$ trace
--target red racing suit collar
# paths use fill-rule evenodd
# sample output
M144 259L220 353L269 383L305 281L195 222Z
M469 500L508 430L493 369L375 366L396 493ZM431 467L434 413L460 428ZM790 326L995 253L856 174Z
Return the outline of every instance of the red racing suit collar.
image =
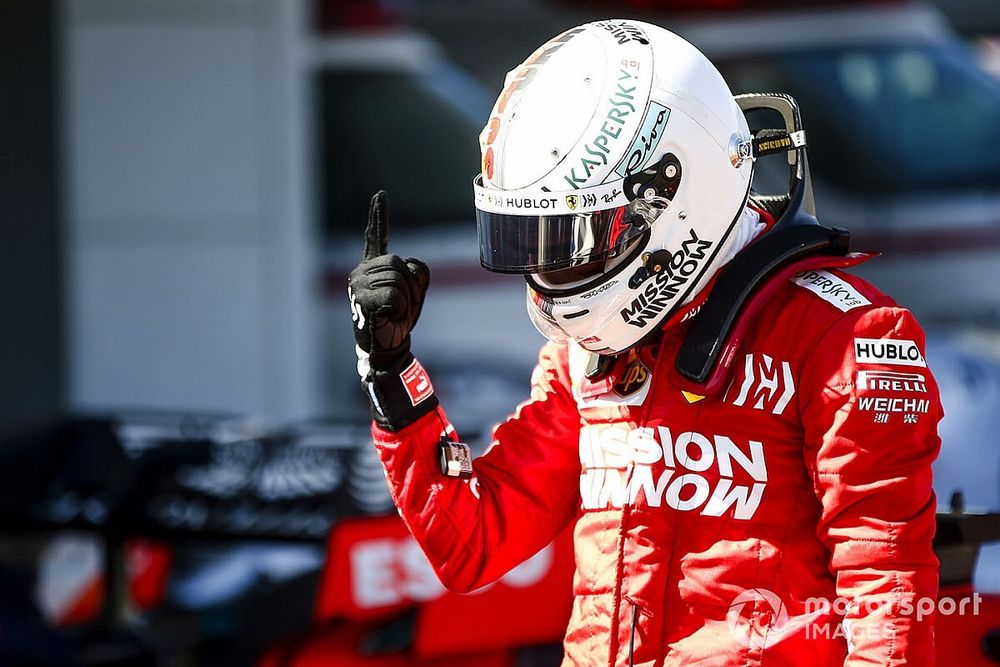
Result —
M726 387L733 360L748 327L762 308L785 282L801 272L810 270L853 267L880 255L876 252L855 252L842 256L820 255L803 259L784 267L771 276L754 293L741 310L717 363L708 380L702 384L691 381L679 374L671 363L669 371L673 380L686 391L703 396L716 396ZM670 316L661 326L661 335L641 343L636 352L647 367L652 368L661 341L664 336L683 336L690 322L697 314L712 291L717 279L717 273L695 298ZM766 224L757 238L771 229L776 221L766 210L752 207Z

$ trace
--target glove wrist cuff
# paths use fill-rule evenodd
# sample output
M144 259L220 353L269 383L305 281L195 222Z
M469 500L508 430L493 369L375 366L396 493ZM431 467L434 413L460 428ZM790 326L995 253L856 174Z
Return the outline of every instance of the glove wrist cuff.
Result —
M368 391L373 420L383 429L395 432L414 422L435 409L439 404L429 377L423 367L407 349L390 364L371 369L370 378L365 384Z

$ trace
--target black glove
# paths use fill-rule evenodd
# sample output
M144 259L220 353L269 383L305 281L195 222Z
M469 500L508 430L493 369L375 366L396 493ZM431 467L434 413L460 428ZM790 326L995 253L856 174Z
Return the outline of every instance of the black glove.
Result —
M416 259L386 254L388 231L388 205L386 193L380 190L372 198L366 234L364 260L350 273L348 292L354 324L359 374L368 392L374 420L383 428L395 432L436 408L438 402L427 374L410 352L410 334L419 316L429 282L429 270L424 263Z

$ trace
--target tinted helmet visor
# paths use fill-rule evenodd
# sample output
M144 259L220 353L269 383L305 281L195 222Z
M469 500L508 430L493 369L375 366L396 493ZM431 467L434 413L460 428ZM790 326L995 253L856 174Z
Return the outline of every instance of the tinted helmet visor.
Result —
M631 242L641 237L656 217L645 202L637 201L628 204L591 212L526 215L491 212L477 209L481 264L488 270L501 273L536 274L560 270L596 262L605 262L619 256L631 247Z

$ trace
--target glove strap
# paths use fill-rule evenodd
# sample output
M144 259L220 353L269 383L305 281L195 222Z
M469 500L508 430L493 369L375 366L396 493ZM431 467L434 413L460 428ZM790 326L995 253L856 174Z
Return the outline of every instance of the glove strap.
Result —
M372 368L364 384L370 400L373 420L383 429L395 432L413 423L436 408L438 401L429 377L425 370L412 354L407 351L405 355L401 355L396 361L381 368Z

